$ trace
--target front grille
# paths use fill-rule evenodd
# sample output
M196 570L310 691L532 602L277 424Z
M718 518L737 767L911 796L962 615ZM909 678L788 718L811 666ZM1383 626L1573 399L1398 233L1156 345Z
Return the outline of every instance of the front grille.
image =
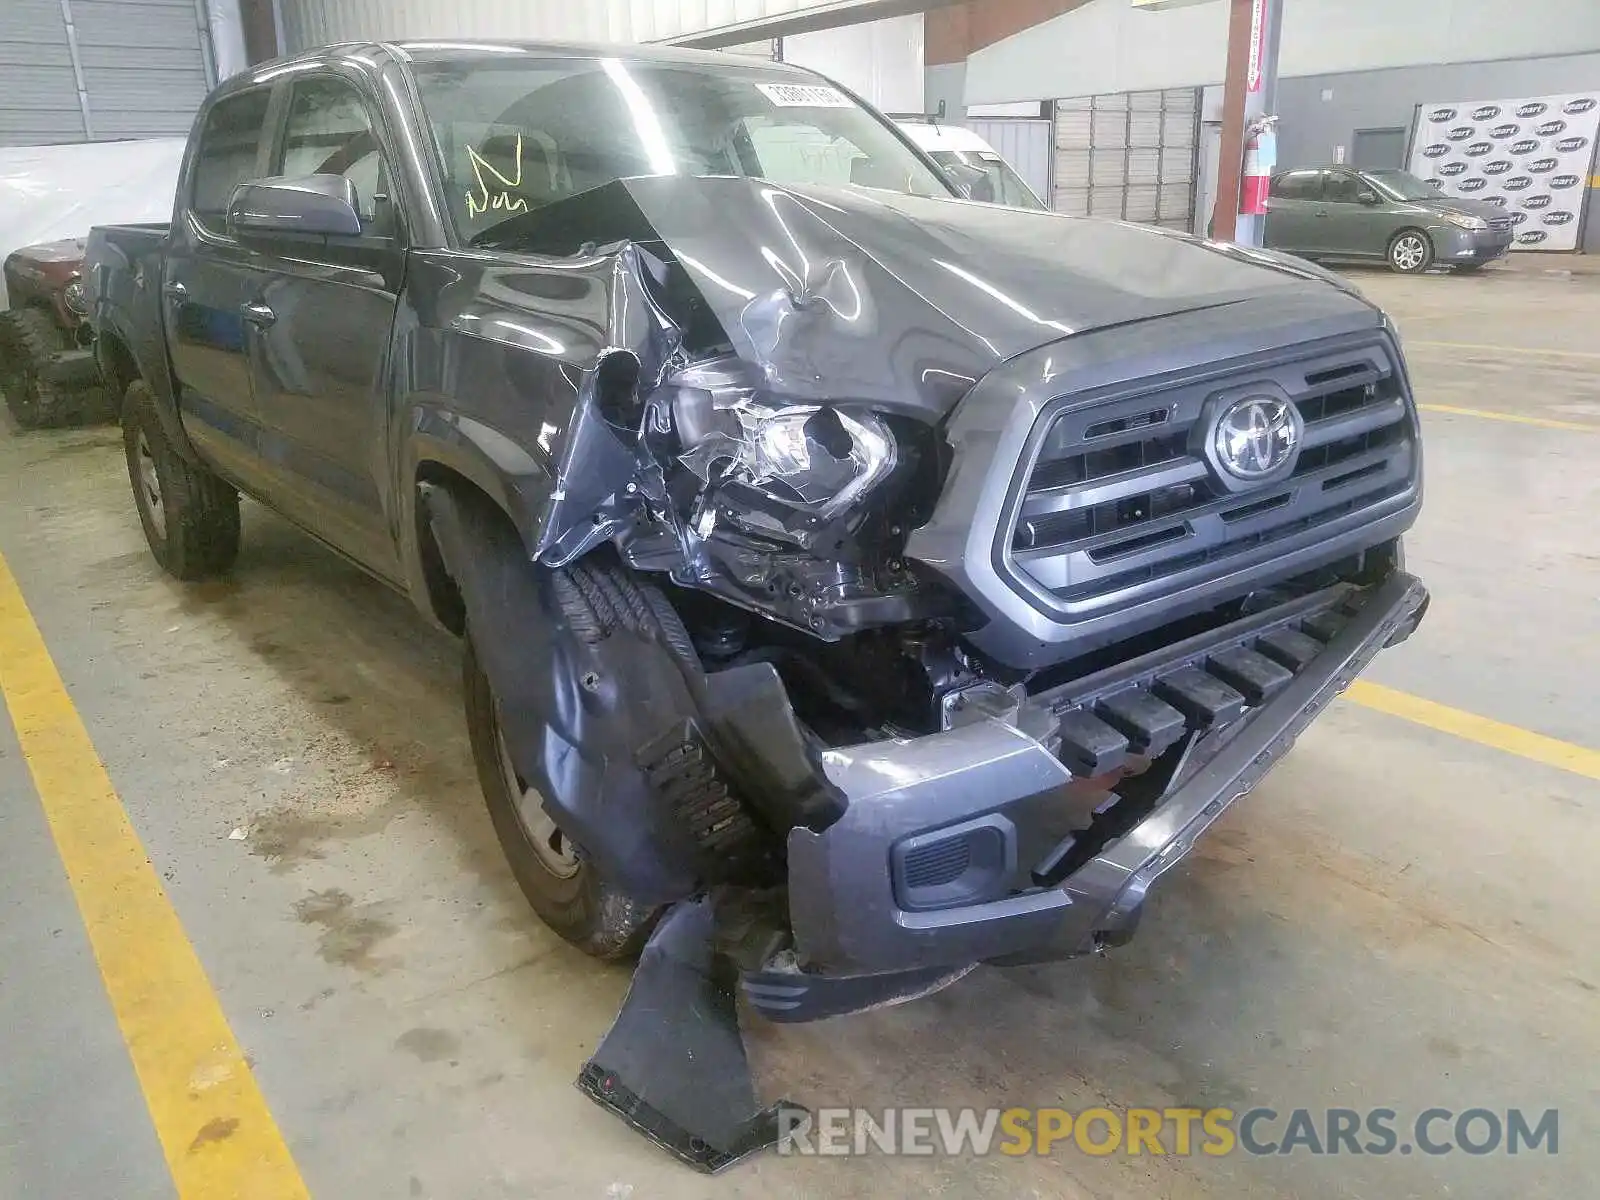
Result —
M1511 216L1494 216L1487 219L1488 227L1495 232L1504 232L1509 231L1512 227L1513 222Z
M1097 611L1119 591L1168 578L1175 588L1227 569L1229 560L1381 504L1413 486L1417 463L1414 424L1388 342L1371 339L1235 365L1164 383L1157 389L1069 398L1045 410L1049 425L1033 458L1010 537L1012 564L1069 610ZM1220 392L1247 391L1252 384L1269 385L1290 397L1305 425L1292 475L1242 492L1227 488L1201 452L1208 401Z

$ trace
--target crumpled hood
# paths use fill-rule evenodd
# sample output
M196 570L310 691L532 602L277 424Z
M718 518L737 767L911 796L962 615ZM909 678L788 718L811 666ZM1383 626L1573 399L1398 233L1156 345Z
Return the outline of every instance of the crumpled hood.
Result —
M947 410L991 366L1045 343L1103 328L1279 294L1320 295L1337 310L1366 304L1310 265L1220 250L1199 240L1127 224L854 188L782 187L745 179L654 177L621 182L670 255L683 266L742 358L764 367L772 391L799 398L821 395L894 407Z

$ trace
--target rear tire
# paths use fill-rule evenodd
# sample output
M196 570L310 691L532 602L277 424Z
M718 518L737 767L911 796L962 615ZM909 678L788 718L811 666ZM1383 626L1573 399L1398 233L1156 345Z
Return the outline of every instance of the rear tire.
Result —
M1406 229L1397 233L1390 243L1387 252L1387 258L1392 270L1404 274L1418 274L1426 272L1433 265L1435 254L1431 241L1426 233L1415 229Z
M122 422L125 455L139 518L154 557L167 572L182 580L198 580L226 572L236 560L240 539L239 495L229 484L199 464L186 461L169 442L156 410L154 395L146 383L137 380L129 386L124 400Z
M602 879L594 865L544 816L536 794L518 777L504 748L496 702L469 637L464 644L463 679L466 720L479 780L495 832L514 875L529 904L544 923L565 940L592 956L607 962L636 958L651 930L659 910L635 900Z
M44 367L57 352L66 347L65 336L48 313L32 306L5 312L0 322L0 386L14 420L22 429L35 429L50 423L50 418L63 407L67 397L41 375Z

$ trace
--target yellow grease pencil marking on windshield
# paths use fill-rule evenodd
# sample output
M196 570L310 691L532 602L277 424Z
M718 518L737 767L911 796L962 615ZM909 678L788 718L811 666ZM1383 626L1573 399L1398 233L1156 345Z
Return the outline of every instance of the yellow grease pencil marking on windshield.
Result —
M481 197L469 191L466 196L469 216L477 216L492 209L510 212L527 211L529 202L524 198L511 196L509 190L521 186L523 170L522 161L522 135L516 136L515 166L514 177L508 177L500 172L474 149L468 146L469 160ZM485 170L502 185L501 190L492 197L484 176Z

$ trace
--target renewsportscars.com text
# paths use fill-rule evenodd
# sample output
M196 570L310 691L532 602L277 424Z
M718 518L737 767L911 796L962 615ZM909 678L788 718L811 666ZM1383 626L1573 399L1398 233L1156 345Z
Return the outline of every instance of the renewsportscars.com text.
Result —
M1018 1156L1073 1152L1091 1155L1336 1155L1557 1154L1559 1150L1559 1110L1427 1108L1410 1117L1389 1107L1274 1110L1183 1107L1069 1110L1062 1108L905 1108L820 1108L814 1113L780 1111L780 1154L836 1156L867 1155Z

